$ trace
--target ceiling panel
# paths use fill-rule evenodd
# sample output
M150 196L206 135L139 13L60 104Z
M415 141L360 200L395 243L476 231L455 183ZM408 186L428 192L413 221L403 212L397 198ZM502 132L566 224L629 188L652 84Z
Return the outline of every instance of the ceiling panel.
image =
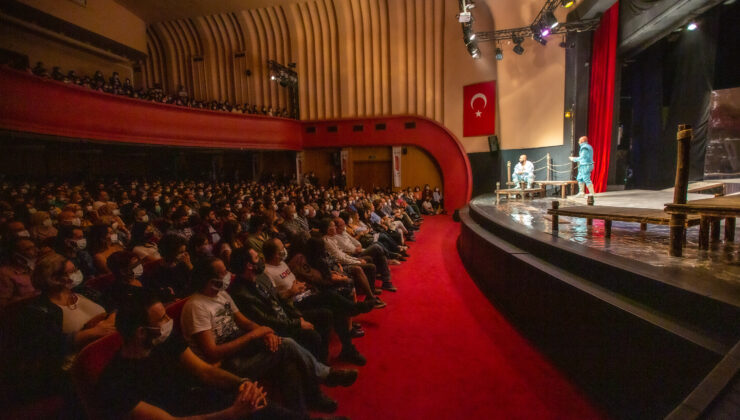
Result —
M150 23L201 16L211 15L219 13L268 7L300 2L306 0L114 0L141 18L146 22Z

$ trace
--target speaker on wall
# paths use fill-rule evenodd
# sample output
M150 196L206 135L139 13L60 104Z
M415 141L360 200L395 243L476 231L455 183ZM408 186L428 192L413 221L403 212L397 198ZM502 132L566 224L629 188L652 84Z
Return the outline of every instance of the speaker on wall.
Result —
M499 143L497 135L492 135L488 137L488 139L490 152L498 152L499 150Z

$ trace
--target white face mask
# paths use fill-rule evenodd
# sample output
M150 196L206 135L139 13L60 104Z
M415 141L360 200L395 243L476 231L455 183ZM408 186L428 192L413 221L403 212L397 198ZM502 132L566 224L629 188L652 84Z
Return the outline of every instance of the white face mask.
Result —
M84 214L82 210L77 210L75 213L76 216L80 218L83 217Z
M86 248L87 244L87 242L85 238L84 238L77 240L73 240L72 243L75 249L78 250L82 250Z
M148 223L149 221L149 216L145 214L141 219L142 222Z
M214 286L216 285L213 286L215 290L219 291L223 291L227 290L230 285L231 281L232 273L228 272L224 274L224 275L220 280L221 284L220 287Z
M45 219L42 223L43 225L48 227L52 226L52 220L50 219Z
M283 248L280 253L281 260L284 261L287 259L288 254L287 250Z
M22 238L29 238L30 236L30 232L29 234L28 230L23 230L16 233L16 236Z
M111 243L117 243L118 241L118 235L116 234L111 234L110 237Z
M78 286L82 283L84 277L83 276L82 272L78 269L78 270L68 275L68 277L70 281L70 283L68 283L68 287L71 289Z
M112 214L116 216L120 216L121 213L119 209L114 209L112 212Z
M133 274L135 278L139 278L143 275L144 271L143 266L140 264L139 264L133 268Z
M29 214L34 214L38 211L34 208L29 208L28 210Z
M81 219L79 217L71 219L71 222L73 226L81 226Z
M171 318L167 322L158 328L148 327L151 329L159 330L160 335L152 340L152 342L155 346L164 343L170 335L172 331L174 322Z
M119 224L117 222L113 222L115 223L112 223L111 228L114 230L118 230Z

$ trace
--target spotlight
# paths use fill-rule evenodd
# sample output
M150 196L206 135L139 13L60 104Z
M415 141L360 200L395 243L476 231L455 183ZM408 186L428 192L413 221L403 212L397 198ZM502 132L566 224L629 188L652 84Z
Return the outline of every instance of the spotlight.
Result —
M540 36L544 38L545 37L549 36L551 32L550 29L551 28L543 28L540 32Z
M496 48L496 54L495 56L498 61L504 60L503 59L503 52L501 48Z
M565 116L566 119L568 119L572 118L573 115L572 111L568 110L569 111L566 111L564 116Z
M550 32L549 28L542 28L541 30L537 30L537 28L533 27L532 30L532 39L533 39L542 45L546 45L548 41L544 38L551 33Z
M524 53L524 48L520 45L522 44L516 44L513 50L516 54L521 55Z
M574 2L574 0L561 0L561 3L562 7L567 8L569 8L573 6Z
M471 25L467 24L466 23L463 27L464 41L466 45L470 43L476 39L476 34L472 30L472 29Z
M692 31L696 30L698 27L698 25L694 22L692 22L687 25L687 30Z
M472 57L472 58L476 59L480 58L480 51L477 45L477 43L471 43L467 45L468 52Z
M548 27L552 29L553 29L559 25L559 23L557 19L552 12L548 12L544 14L543 19L543 24Z
M277 79L275 75L271 75L270 78L273 82L275 80Z

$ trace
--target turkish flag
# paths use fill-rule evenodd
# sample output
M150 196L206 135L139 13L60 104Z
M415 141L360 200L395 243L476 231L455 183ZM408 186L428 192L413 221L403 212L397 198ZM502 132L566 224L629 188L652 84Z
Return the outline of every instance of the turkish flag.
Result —
M491 81L465 86L464 85L463 114L463 137L491 135L495 133L495 126L496 86L495 81Z

